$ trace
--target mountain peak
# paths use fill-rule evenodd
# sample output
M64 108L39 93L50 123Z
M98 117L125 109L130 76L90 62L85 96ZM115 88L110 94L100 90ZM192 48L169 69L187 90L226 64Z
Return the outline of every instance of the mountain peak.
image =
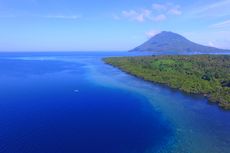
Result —
M167 31L163 31L153 37L151 38L161 37L174 39L176 38L187 39L181 35L178 34L173 32Z
M176 33L169 31L163 31L158 34L176 34Z
M186 53L201 52L199 53L218 52L226 52L226 51L230 52L230 51L206 46L201 45L193 42L187 39L181 35L173 32L167 31L162 31L162 32L154 36L149 40L143 44L136 48L131 51L141 51L160 52L167 52L169 51Z
M169 31L163 31L157 34L158 35L179 35L179 34Z

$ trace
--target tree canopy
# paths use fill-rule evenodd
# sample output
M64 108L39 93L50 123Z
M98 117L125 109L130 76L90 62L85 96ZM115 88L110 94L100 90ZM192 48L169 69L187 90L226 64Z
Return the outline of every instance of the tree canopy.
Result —
M207 97L212 102L216 102L225 109L230 109L230 56L226 55L193 55L189 56L181 55L175 56L150 56L128 57L119 57L105 58L104 61L108 64L110 64L121 69L126 72L141 78L148 81L165 84L173 88L178 89L185 92L193 94L201 94Z

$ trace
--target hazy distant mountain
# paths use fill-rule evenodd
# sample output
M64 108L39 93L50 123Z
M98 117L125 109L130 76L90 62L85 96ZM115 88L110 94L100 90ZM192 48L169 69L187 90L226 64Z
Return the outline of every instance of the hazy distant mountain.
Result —
M220 49L206 46L195 43L176 33L163 31L163 32L160 33L156 35L146 42L138 47L130 51L139 51L158 52L164 52L173 51L183 53L207 53L226 52L230 52L230 50Z

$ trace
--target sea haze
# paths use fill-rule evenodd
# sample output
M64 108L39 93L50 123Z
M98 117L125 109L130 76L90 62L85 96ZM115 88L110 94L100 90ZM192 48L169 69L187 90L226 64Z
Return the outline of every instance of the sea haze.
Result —
M149 150L158 150L162 145L167 143L172 133L171 129L166 121L161 118L161 113L154 111L152 106L144 96L128 90L116 87L108 86L104 84L96 83L93 79L89 79L92 71L92 66L100 61L102 53L94 54L67 54L66 56L54 53L48 54L38 54L30 53L18 54L1 54L0 67L0 152L9 153L136 153L143 153ZM101 71L108 67L101 67ZM103 74L98 73L96 77ZM111 56L116 56L112 52ZM108 76L113 77L108 72Z

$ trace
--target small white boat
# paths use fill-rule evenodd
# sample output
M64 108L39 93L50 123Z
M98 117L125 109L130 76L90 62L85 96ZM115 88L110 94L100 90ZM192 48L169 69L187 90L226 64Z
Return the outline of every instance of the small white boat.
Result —
M80 91L78 90L74 90L74 92L78 93Z

